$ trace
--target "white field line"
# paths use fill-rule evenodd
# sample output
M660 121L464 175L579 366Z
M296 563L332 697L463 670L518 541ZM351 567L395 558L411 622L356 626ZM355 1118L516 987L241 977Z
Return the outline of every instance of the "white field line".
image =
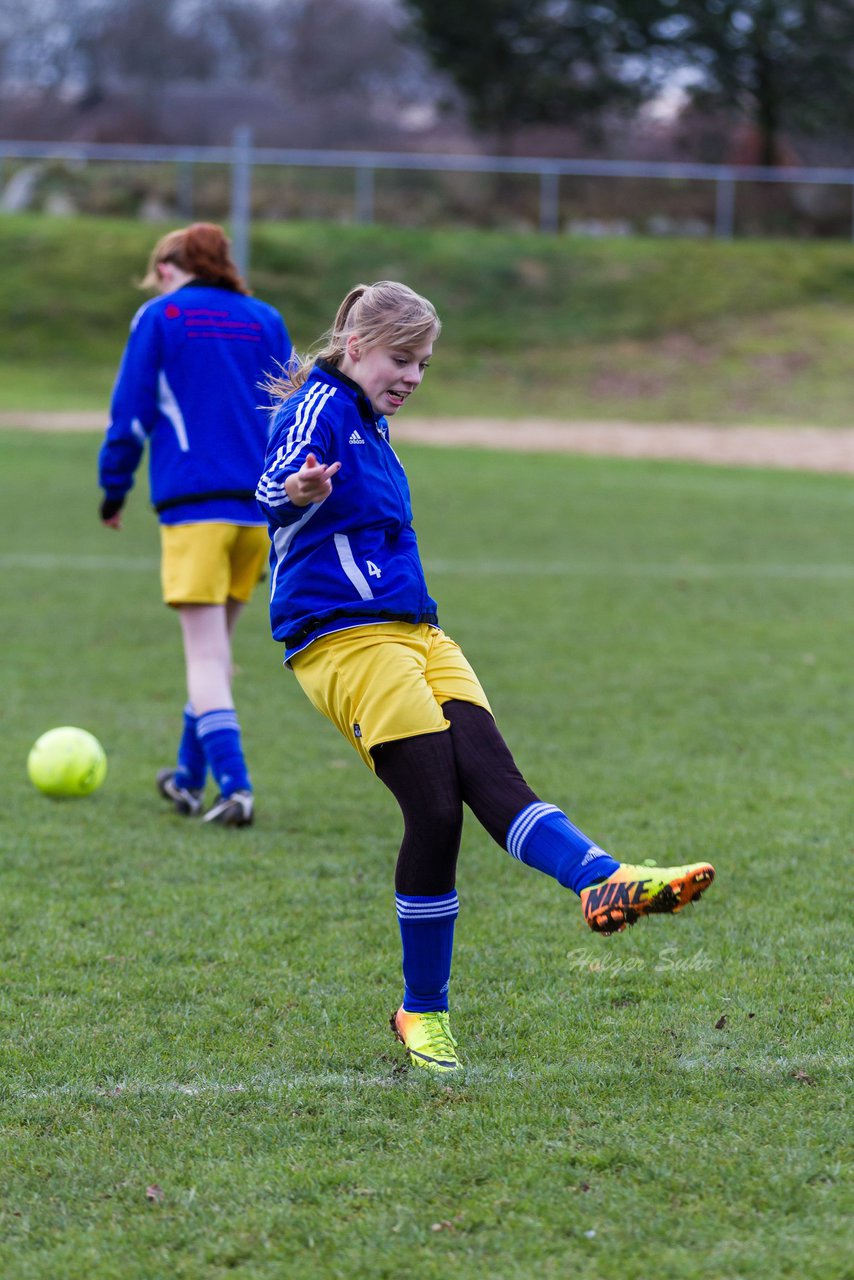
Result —
M457 576L570 577L608 578L613 577L668 579L781 579L836 582L854 580L854 563L818 564L775 563L717 563L569 560L550 561L476 560L427 560L425 565L428 572ZM159 568L159 560L154 557L83 556L48 553L0 553L0 569L19 569L36 571L151 572Z
M45 571L67 570L100 572L114 570L126 572L148 572L159 569L159 559L154 557L134 557L83 555L64 555L52 553L0 553L0 568Z
M0 1096L4 1101L50 1101L66 1098L88 1101L100 1098L140 1098L157 1096L205 1098L238 1094L276 1096L304 1089L315 1091L382 1090L425 1079L425 1075L406 1069L401 1050L400 1065L381 1072L271 1072L245 1080L200 1079L191 1083L172 1081L119 1080L108 1083L70 1082L39 1088L2 1088ZM530 1072L520 1063L493 1067L464 1066L453 1083L480 1083L485 1085L536 1082L568 1082L583 1077L622 1076L626 1070L623 1063L594 1061L584 1058L570 1058ZM681 1056L673 1061L674 1068L685 1073L719 1071L728 1075L735 1069L748 1075L775 1076L782 1072L791 1074L808 1069L848 1070L850 1057L840 1053L830 1055L816 1052L790 1057L771 1057L759 1061L743 1060L735 1061L729 1056L719 1059L715 1055ZM438 1083L447 1084L449 1078L442 1076Z

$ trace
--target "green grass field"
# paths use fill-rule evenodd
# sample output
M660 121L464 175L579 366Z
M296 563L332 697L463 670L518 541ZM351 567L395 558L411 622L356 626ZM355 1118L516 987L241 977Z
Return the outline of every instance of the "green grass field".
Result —
M401 989L391 876L401 826L392 800L303 699L269 637L262 592L238 632L236 692L260 807L255 828L213 831L170 815L154 793L154 772L173 758L184 692L177 622L158 601L156 524L139 486L120 535L96 521L95 437L0 433L0 483L6 520L2 763L8 788L2 832L0 1271L5 1280L198 1280L297 1277L704 1280L831 1279L849 1275L844 1104L850 1082L845 997L850 918L841 872L852 851L851 635L854 630L853 486L843 477L406 448L424 556L445 627L465 646L530 783L625 860L714 858L719 879L699 906L606 940L588 933L574 897L507 857L468 819L460 862L453 1012L467 1070L451 1082L412 1076L385 1024ZM27 749L43 730L63 722L86 726L103 740L111 766L104 788L87 800L48 801L26 782Z
M742 241L732 243L631 238L605 241L526 234L412 230L288 222L258 225L253 238L251 282L257 294L281 308L300 351L312 344L329 324L344 293L361 279L400 278L433 298L445 323L432 374L419 394L419 413L606 419L851 425L851 351L854 344L854 255L848 243ZM131 316L144 298L132 283L142 276L150 248L165 229L134 221L0 216L0 333L0 411L92 409L105 412Z

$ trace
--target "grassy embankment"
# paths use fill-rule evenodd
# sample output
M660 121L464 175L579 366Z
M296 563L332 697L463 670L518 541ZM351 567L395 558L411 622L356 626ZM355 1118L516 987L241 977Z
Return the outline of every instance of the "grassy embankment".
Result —
M359 279L401 278L433 297L446 323L437 358L418 400L419 413L613 419L845 425L851 421L851 351L854 346L854 250L846 244L785 241L720 243L634 239L601 241L462 231L421 232L289 222L257 228L252 248L254 290L280 307L301 350L323 332L345 290ZM160 229L132 222L9 216L0 220L0 264L4 286L0 299L0 409L104 409L131 316L142 297L132 286Z

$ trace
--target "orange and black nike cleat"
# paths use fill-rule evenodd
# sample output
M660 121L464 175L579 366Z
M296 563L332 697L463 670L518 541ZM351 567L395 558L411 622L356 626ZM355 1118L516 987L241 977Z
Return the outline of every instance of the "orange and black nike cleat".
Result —
M696 901L711 884L715 875L714 868L707 862L674 867L639 866L623 864L608 878L581 891L580 897L584 917L591 929L605 935L621 931L646 915L675 913L692 901Z

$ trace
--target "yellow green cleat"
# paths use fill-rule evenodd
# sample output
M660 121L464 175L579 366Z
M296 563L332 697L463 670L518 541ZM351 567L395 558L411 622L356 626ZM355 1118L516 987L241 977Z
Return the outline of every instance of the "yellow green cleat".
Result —
M410 1063L431 1072L446 1073L458 1070L461 1066L456 1050L456 1042L450 1032L448 1011L407 1012L402 1007L390 1017L391 1028L398 1039L404 1044Z
M689 903L697 900L713 881L716 872L709 862L675 867L638 866L623 864L608 878L581 891L580 897L584 918L593 931L606 935L621 931L645 915L677 912Z

